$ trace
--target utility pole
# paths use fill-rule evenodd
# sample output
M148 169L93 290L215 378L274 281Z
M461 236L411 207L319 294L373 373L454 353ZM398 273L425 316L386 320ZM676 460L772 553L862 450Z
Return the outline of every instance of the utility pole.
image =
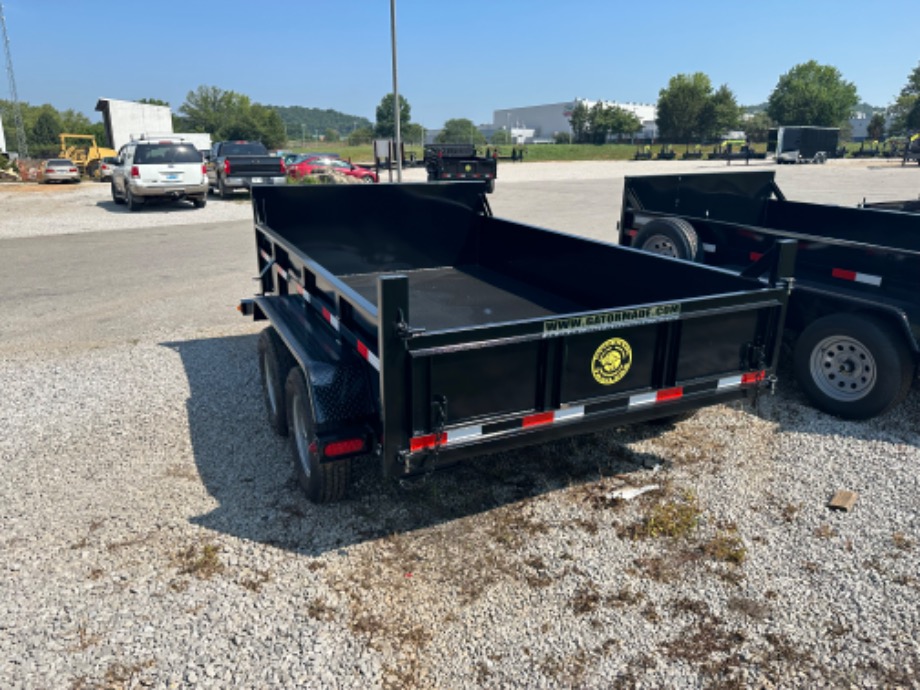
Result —
M14 121L16 131L18 151L20 158L28 158L28 149L17 92L9 40L2 3L0 3L0 27L2 30L10 91Z
M393 85L394 105L395 141L395 157L397 172L397 182L402 182L402 164L401 141L400 110L400 106L398 90L397 65L397 48L395 11L395 0L390 0L391 36Z

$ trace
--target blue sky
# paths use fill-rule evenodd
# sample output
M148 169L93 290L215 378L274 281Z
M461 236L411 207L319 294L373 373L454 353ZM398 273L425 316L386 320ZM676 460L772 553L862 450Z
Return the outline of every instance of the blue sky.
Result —
M844 0L704 1L618 2L614 0L396 0L400 93L410 102L412 121L437 129L447 118L464 117L486 124L496 109L568 101L576 97L652 103L673 74L702 71L717 85L728 84L742 106L765 101L781 76L795 65L812 59L834 66L857 87L861 99L878 106L890 104L920 60L917 32L918 0L878 0L873 3ZM258 103L328 108L374 120L377 103L392 89L389 0L211 1L0 0L4 7L20 101L81 111L98 121L94 108L99 96L127 100L149 97L167 100L176 112L190 91L204 84L238 92ZM0 83L0 98L10 98L5 72Z

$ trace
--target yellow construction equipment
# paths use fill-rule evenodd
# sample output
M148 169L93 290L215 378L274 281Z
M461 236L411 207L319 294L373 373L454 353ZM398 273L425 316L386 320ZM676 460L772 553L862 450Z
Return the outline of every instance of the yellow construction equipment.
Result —
M61 149L59 157L69 159L74 162L81 172L91 178L97 176L101 158L117 156L117 152L113 149L97 146L94 135L64 133L60 135ZM87 144L79 142L90 142Z

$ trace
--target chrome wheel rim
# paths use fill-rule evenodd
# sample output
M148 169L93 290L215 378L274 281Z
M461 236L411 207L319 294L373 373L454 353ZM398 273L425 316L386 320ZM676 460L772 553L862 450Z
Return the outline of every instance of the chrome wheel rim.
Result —
M870 351L860 341L844 336L832 336L822 340L814 347L810 359L810 372L813 380L821 392L833 400L847 402L858 400L869 394L876 384L877 378L876 362Z
M645 251L659 254L675 258L679 257L678 249L672 239L662 234L655 234L646 239L641 248Z

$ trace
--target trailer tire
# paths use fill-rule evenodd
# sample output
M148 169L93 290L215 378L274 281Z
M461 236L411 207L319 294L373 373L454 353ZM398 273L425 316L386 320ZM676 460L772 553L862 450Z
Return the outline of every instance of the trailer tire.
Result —
M278 335L274 328L269 327L261 332L258 342L259 367L263 393L263 398L271 428L279 435L283 437L288 435L288 422L285 387L289 373L297 364L287 347Z
M632 243L633 247L649 252L684 260L696 261L699 253L699 240L696 232L690 223L680 218L658 218L645 225L637 234Z
M297 479L310 502L322 504L342 499L346 494L350 478L351 460L347 458L321 463L317 450L314 414L307 384L302 371L298 366L289 372L285 389L290 441Z
M487 192L489 193L493 193L495 188L495 180L491 178L488 182L487 187Z
M884 413L903 401L909 391L915 371L914 361L904 338L888 323L877 317L869 315L837 313L824 317L814 322L799 335L794 349L794 367L796 378L813 405L824 412L846 419L857 420L868 419Z
M124 205L126 200L118 195L116 186L113 180L111 183L111 193L113 201L116 205Z

